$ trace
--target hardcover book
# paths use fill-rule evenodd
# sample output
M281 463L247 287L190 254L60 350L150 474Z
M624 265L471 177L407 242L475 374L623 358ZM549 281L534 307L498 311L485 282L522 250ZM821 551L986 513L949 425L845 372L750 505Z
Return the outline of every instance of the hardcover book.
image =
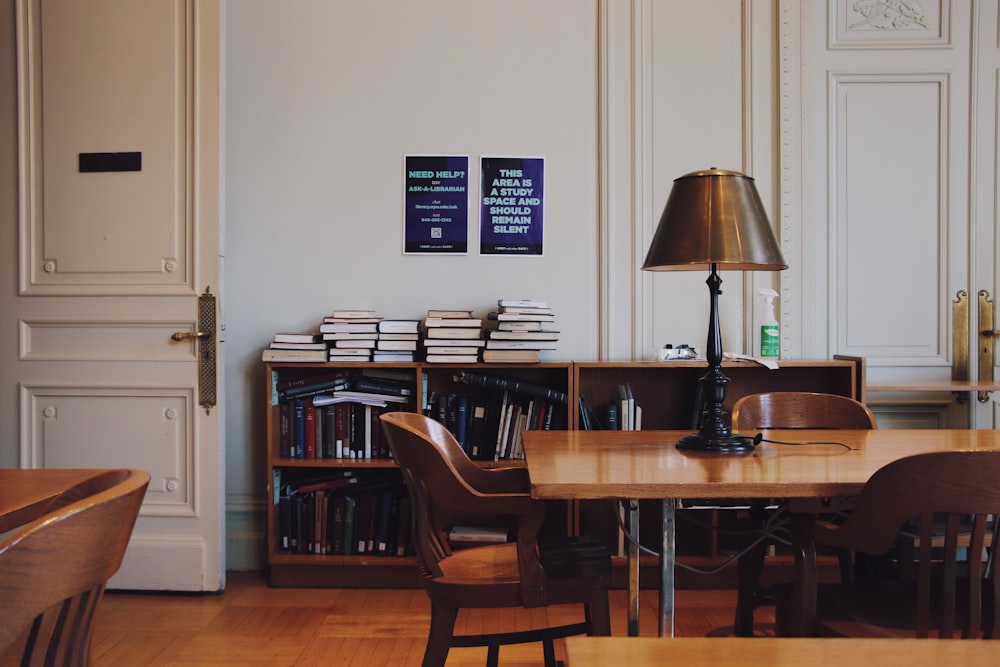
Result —
M273 337L272 341L275 343L313 343L319 341L318 335L314 333L276 333Z
M427 318L472 318L473 310L449 309L431 309L427 311Z
M427 338L440 339L481 339L482 334L480 327L433 327L426 330L426 334Z
M509 340L489 339L486 345L487 350L553 350L557 349L557 342L554 340Z
M492 311L488 313L488 319L502 322L505 321L526 321L549 322L554 321L555 316L551 314L530 314L507 312L500 312Z
M422 344L426 347L483 347L485 344L485 340L477 337L468 339L451 339L447 338L435 339L425 339Z
M430 363L448 363L475 364L478 360L478 354L472 354L466 355L460 354L426 354L426 361Z
M482 327L482 320L479 318L449 318L429 317L424 320L424 324L426 328L439 327Z
M516 330L512 331L495 329L488 329L486 332L487 338L493 340L525 340L548 341L554 341L558 339L560 332L549 330Z
M375 310L363 309L337 309L332 312L330 317L337 319L375 318L377 318L377 314Z
M546 300L523 298L518 299L504 298L498 299L498 307L517 307L540 308L547 308L548 304Z
M482 352L482 361L486 363L536 363L540 361L539 351L534 349L487 349Z
M406 334L416 334L419 329L419 320L382 319L378 324L378 331L381 333Z
M319 350L303 350L297 349L291 350L273 349L267 348L262 351L261 358L263 362L321 362L326 360L327 352L325 349Z
M374 323L342 322L326 323L320 325L320 333L376 333L378 330L378 325Z

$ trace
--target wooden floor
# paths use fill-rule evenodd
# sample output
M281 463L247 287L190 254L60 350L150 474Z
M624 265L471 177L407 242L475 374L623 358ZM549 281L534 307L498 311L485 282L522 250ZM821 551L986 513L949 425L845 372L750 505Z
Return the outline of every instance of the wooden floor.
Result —
M259 574L229 573L225 593L217 595L107 593L101 605L94 637L93 655L95 667L232 665L311 666L419 665L429 624L429 606L423 590L319 589L270 589ZM736 593L730 590L678 590L676 628L678 636L731 635ZM459 631L476 631L488 626L501 630L522 629L532 623L573 621L582 616L577 607L557 607L546 610L472 611L459 614ZM542 665L541 644L502 647L500 665ZM644 590L641 595L641 635L656 635L657 592ZM627 615L625 590L612 591L612 634L625 636ZM485 665L485 649L452 649L447 665ZM758 610L758 633L768 635L773 628L773 614L766 608ZM563 658L563 646L558 642L556 658ZM8 656L0 665L18 664Z

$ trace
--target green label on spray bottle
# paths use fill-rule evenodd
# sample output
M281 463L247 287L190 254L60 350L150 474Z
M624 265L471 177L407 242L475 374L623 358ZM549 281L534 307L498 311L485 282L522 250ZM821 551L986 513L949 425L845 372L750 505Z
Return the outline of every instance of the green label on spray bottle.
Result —
M779 357L780 344L779 333L779 325L775 324L761 325L761 345L760 356L763 358L775 358Z

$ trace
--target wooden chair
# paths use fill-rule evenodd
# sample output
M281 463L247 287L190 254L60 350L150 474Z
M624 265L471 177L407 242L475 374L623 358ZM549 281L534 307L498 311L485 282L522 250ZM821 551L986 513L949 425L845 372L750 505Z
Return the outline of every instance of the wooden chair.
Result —
M538 534L545 512L545 503L531 498L526 468L482 469L470 460L444 426L422 414L394 412L380 416L391 451L403 474L411 500L413 539L424 586L432 604L430 629L423 660L424 667L444 665L450 647L488 646L488 665L497 665L500 644L542 641L546 665L555 665L553 639L577 634L610 635L608 589L610 582L610 555L602 546L597 557L576 562L572 540L559 551L561 567L547 566L546 555L539 550ZM569 603L583 603L584 621L568 625L499 634L453 635L459 608L541 607ZM443 531L442 516L458 513L504 517L517 521L517 542L452 551Z
M90 647L95 615L107 582L120 566L149 480L147 472L132 470L117 470L99 473L54 498L43 516L8 533L0 544L0 656L26 637L21 665L85 666L90 664Z
M794 585L777 597L779 630L784 635L894 636L927 637L1000 638L1000 580L983 561L989 551L989 564L996 556L997 542L995 521L1000 509L1000 450L934 452L910 456L885 465L870 478L849 517L839 526L807 516L798 516L795 531L796 576ZM877 555L886 554L894 544L900 528L915 518L919 523L916 576L911 582L890 578L818 585L816 569L816 546L823 545ZM959 556L959 547L966 546L967 558L963 563ZM993 529L992 545L986 538Z
M877 429L877 421L870 409L862 403L846 396L822 393L786 391L751 394L737 399L732 411L732 428L736 431L746 434L766 429ZM738 560L738 598L734 630L737 635L752 636L754 611L762 599L759 583L768 542L762 541ZM762 504L755 503L751 510L757 524L762 525L766 519ZM849 576L850 558L844 553L841 557L841 571L844 576Z

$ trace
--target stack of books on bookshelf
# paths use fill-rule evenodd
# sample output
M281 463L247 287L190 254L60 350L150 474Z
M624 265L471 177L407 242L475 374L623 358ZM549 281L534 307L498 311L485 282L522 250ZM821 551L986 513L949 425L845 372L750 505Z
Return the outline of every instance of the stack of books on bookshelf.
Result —
M378 416L387 411L415 409L412 390L415 380L412 372L399 371L397 376L379 372L374 368L357 371L337 370L276 382L272 392L278 403L278 451L280 456L295 459L391 459L387 442L383 438Z
M486 343L482 331L482 319L474 317L472 310L452 310L430 309L422 323L425 360L432 363L478 363L479 351Z
M419 340L419 330L420 320L412 319L382 319L378 324L378 338L371 359L376 362L410 362L415 361Z
M554 313L545 300L531 299L502 299L498 300L497 310L489 312L487 320L490 326L486 329L486 344L482 354L482 361L496 363L531 363L539 361L541 351L555 350L559 334L555 327L555 318Z
M323 318L320 328L321 335L329 347L326 361L341 362L360 362L371 361L373 351L376 347L378 338L378 326L382 319L375 311L360 309L340 309Z
M319 334L311 333L276 333L269 345L262 353L262 361L269 362L321 362L327 360L326 345Z

